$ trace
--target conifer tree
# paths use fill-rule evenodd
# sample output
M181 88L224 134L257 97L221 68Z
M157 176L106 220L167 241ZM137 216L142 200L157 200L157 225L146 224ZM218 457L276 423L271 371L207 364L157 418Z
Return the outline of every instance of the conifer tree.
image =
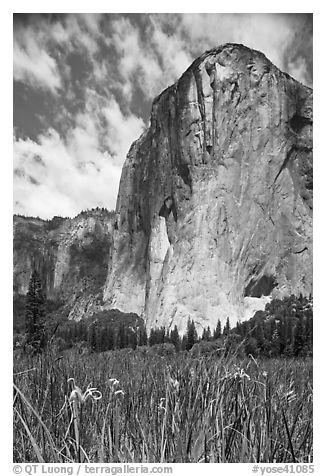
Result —
M157 343L159 344L163 344L166 340L166 331L164 326L162 326L158 329L157 330Z
M100 327L97 331L97 350L100 352L104 352L108 350L108 327L106 323L104 326L105 327Z
M145 325L140 325L138 332L138 345L140 346L147 345L147 339L148 341L146 329L144 326Z
M156 337L155 332L153 328L152 327L150 331L149 342L149 346L152 346L156 344Z
M26 316L26 340L28 344L33 346L38 351L45 347L46 343L45 328L45 296L42 289L42 285L40 277L36 270L34 270L29 281L29 287L26 299L25 318Z
M309 354L311 354L313 350L313 323L312 312L308 311L305 323L305 333L307 348Z
M260 318L257 322L256 326L255 333L254 337L256 338L257 344L259 350L263 350L264 348L264 334L263 323L261 319Z
M187 336L185 335L183 335L181 343L181 348L183 351L187 349Z
M177 352L178 351L179 351L181 347L181 342L178 330L176 324L170 334L170 339L171 343L175 346Z
M125 326L123 323L119 323L121 324L119 325L116 340L116 348L123 348L127 347L128 344L127 339L127 334Z
M96 352L98 347L97 336L96 327L94 323L93 325L91 325L89 333L89 345L92 351Z
M202 338L203 341L207 341L211 340L211 333L209 325L208 327L203 329Z
M213 339L215 340L220 338L221 336L221 323L220 319L218 319L216 327L213 334Z
M293 352L294 356L297 356L303 351L305 342L304 335L304 325L302 316L300 316L297 320L295 329L294 333Z
M226 336L229 334L230 330L230 324L229 317L227 317L226 323L223 330L223 335Z
M133 348L131 349L135 350L137 346L137 335L134 329L129 329L127 335L127 343L128 347Z
M190 321L190 318L189 318L187 326L187 330L186 337L187 341L186 346L186 350L190 350L196 342L197 340L197 334L195 325L193 320Z
M113 327L108 326L107 328L106 341L106 350L112 350L114 347L114 332L112 328Z

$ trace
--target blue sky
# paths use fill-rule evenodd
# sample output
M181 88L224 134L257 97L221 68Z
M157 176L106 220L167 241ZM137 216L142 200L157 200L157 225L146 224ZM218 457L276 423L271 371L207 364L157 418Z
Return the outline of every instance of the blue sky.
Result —
M14 213L50 218L55 215L74 216L81 210L98 206L114 210L122 166L131 143L138 138L148 124L152 99L165 88L177 80L194 59L206 50L227 42L236 42L260 50L277 66L308 86L312 86L312 16L303 14L47 14L14 15L13 71L14 83Z

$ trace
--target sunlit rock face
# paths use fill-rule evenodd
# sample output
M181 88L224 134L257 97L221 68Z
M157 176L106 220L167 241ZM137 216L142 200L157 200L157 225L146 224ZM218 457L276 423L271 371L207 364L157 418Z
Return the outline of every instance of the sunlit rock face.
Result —
M106 280L113 230L114 215L100 209L80 214L72 219L65 219L56 217L49 221L42 220L38 218L28 218L14 215L14 296L27 294L30 277L35 267L40 274L47 298L61 303L69 318L77 320L88 317L101 308L104 284Z
M69 318L77 320L88 317L100 310L114 308L124 312L134 312L144 317L148 328L164 325L171 328L176 324L181 332L186 329L188 318L194 319L199 329L208 325L214 327L219 318L223 324L228 316L232 325L238 320L247 319L274 297L312 292L312 91L275 67L263 54L240 45L228 44L205 53L193 63L177 82L162 93L153 103L150 127L131 147L123 168L115 213L109 213L99 209L79 215L73 219L55 218L48 222L36 218L14 217L14 294L18 296L26 294L33 267L39 269L48 298L61 301Z
M104 306L144 315L148 328L159 325L175 326L184 331L190 316L199 326L214 326L219 318L223 323L228 315L232 323L251 316L256 310L264 308L269 299L290 294L309 294L312 290L312 90L277 69L263 54L240 45L227 44L207 52L195 61L176 83L163 92L153 103L150 127L131 147L122 171L104 298Z

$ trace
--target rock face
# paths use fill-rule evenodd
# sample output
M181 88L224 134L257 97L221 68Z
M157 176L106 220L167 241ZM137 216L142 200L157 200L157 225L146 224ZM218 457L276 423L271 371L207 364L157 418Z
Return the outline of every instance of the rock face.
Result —
M214 326L219 318L223 322L228 315L232 323L252 315L255 310L262 309L269 298L293 294L309 294L312 290L312 90L280 71L261 53L236 44L227 44L207 52L197 59L174 85L165 90L153 103L150 127L131 147L124 165L120 185L107 279L104 289L104 306L144 315L148 328L158 325L175 326L184 331L189 316L199 326Z
M49 222L16 216L14 220L14 292L18 295L26 294L33 265L38 268L46 285L47 297L63 302L70 318L80 319L100 310L114 308L124 312L133 312L144 317L148 328L164 325L170 327L176 324L181 332L185 330L189 316L198 326L215 326L219 318L223 324L228 316L231 323L250 317L273 297L312 292L312 91L275 67L263 54L240 45L227 44L203 54L196 60L175 84L164 91L153 103L150 127L131 147L123 168L115 214L99 210L81 214L72 220L55 218Z
M46 221L36 218L28 218L14 215L14 296L27 294L30 277L34 267L39 271L45 288L47 298L62 303L70 318L77 320L92 314L101 308L103 295L102 291L106 280L113 230L113 221L114 215L100 209L80 214L73 219L54 218L50 221Z

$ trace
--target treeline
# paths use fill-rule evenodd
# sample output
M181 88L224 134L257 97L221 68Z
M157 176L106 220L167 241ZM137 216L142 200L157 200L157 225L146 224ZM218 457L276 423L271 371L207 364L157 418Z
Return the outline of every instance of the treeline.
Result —
M75 216L77 217L80 216L91 215L94 213L99 213L104 214L108 216L112 216L115 215L115 211L111 210L106 209L108 208L102 207L94 207L96 208L87 209L83 210Z
M56 338L55 340L60 348L69 348L77 344L83 347L87 347L96 352L101 352L109 350L125 348L135 348L139 346L147 344L147 337L145 325L143 319L134 313L124 313L116 309L106 311L102 311L95 314L89 319L78 321L69 321L61 322L55 334Z
M123 323L116 325L109 322L104 323L96 322L88 323L86 320L64 326L57 331L56 343L62 349L69 348L77 344L82 347L86 347L95 352L102 352L115 349L130 348L134 349L138 346L147 345L147 336L145 327L142 323L134 326Z
M241 339L245 339L246 352L254 355L273 356L289 356L312 355L313 351L313 303L312 296L307 297L291 295L282 299L275 299L266 305L265 310L256 312L254 316L250 320L240 323L231 331L235 334Z
M114 211L110 211L104 207L94 207L96 208L87 209L83 210L76 215L74 218L69 217L55 216L51 219L43 220L47 223L49 230L54 229L59 227L63 221L70 221L78 217L86 217L91 216L95 214L99 214L102 216L112 217L116 214L115 213Z
M44 223L48 224L49 229L55 228L60 225L64 221L71 220L79 216L86 216L91 215L95 213L99 213L102 215L111 216L115 216L115 211L106 209L105 207L97 207L99 206L89 209L85 209L80 212L74 217L64 217L60 215L53 216L52 218L41 218L38 216L31 216L19 214L13 214L14 217L26 220L38 220Z
M281 356L311 356L313 351L313 305L312 298L292 296L273 300L266 307L264 311L258 311L250 320L239 323L232 329L228 318L223 328L219 319L215 328L206 327L199 335L193 320L188 320L186 332L182 335L176 326L169 330L164 327L151 329L148 336L143 320L134 315L130 314L131 318L126 320L126 315L117 311L106 311L98 315L96 319L91 323L87 321L71 322L60 329L58 333L62 345L68 347L81 343L96 352L125 348L135 348L141 346L147 346L151 347L169 344L174 346L175 351L190 351L200 354L222 349L227 352L232 351L244 355L272 357Z
M181 335L176 325L171 330L164 327L151 329L148 336L143 319L133 313L124 313L118 310L110 310L98 312L91 318L79 321L69 321L63 315L57 320L48 319L51 309L56 316L56 307L50 306L43 291L39 274L34 270L30 280L28 292L24 304L20 302L19 314L25 309L24 332L20 323L16 323L15 330L19 334L14 337L14 347L28 344L38 350L45 348L49 342L54 342L60 351L77 345L85 347L94 352L102 352L116 349L161 346L168 345L175 351L191 351L196 354L208 353L214 351L230 351L243 355L274 357L281 356L295 357L313 355L313 297L293 296L273 300L266 306L264 311L258 311L250 320L239 323L232 329L228 317L223 328L219 319L214 329L204 328L200 336L193 320L188 320L186 332Z
M68 321L62 324L56 333L56 341L61 349L69 348L77 344L86 347L96 352L100 352L117 349L128 348L134 349L140 346L156 346L164 344L173 344L176 351L185 350L191 350L193 346L201 341L210 341L219 339L226 336L230 330L230 326L228 318L222 332L220 319L212 334L209 327L203 331L202 335L198 336L195 324L193 320L188 320L187 329L185 335L181 335L176 325L170 331L163 326L155 329L151 329L148 336L146 330L144 321L135 314L126 314L116 310L109 310L96 314L91 321L87 320L83 320L78 322L72 321Z

